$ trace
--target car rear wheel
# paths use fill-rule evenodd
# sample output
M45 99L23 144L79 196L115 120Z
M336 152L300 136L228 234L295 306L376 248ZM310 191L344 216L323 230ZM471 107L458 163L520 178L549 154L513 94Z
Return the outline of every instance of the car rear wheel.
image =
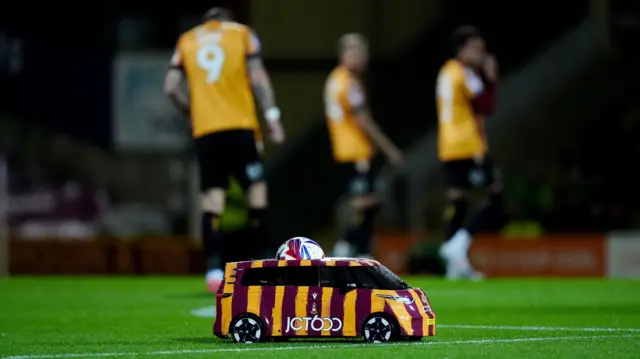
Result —
M235 318L230 327L230 333L236 343L245 343L247 344L260 342L264 340L266 335L262 321L256 316L246 314L242 314Z
M383 343L391 341L393 339L395 331L395 323L391 320L383 316L379 315L373 315L364 324L362 332L363 336L367 342L374 343Z

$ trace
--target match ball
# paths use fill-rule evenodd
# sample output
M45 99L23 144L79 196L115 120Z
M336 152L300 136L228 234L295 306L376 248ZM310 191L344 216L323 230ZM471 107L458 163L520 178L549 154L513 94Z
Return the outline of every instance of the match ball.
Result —
M322 248L314 241L305 237L295 237L288 240L281 245L277 252L276 259L283 260L312 260L325 258L325 254Z

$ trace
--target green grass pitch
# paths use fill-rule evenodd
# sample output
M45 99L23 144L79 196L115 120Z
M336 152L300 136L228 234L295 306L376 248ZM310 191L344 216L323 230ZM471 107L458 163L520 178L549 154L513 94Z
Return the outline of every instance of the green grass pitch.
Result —
M438 336L415 343L376 345L342 341L334 342L303 341L241 345L215 339L211 334L211 318L195 317L191 311L213 305L213 296L204 293L203 278L18 278L0 279L0 359L94 358L284 358L404 358L545 358L617 358L640 358L640 281L553 279L488 280L484 282L446 282L440 279L413 277L407 279L409 283L424 288L429 295L438 317Z

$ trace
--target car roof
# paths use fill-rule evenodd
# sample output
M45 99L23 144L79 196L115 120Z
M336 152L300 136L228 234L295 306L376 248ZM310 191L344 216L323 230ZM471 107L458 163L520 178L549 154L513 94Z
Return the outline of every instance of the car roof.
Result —
M228 263L227 265L235 264L239 268L254 267L286 267L315 266L336 266L340 267L351 266L380 266L381 264L377 261L372 259L362 258L338 257L327 257L327 258L315 260L289 260L267 259L245 261L233 262Z

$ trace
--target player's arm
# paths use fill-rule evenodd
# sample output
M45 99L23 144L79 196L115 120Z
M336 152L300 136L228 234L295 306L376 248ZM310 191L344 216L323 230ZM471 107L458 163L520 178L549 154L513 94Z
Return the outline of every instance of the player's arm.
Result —
M284 141L284 130L280 121L281 114L279 109L276 104L275 93L268 73L264 64L260 53L261 47L260 41L255 33L252 30L249 34L247 57L247 69L251 86L255 97L262 109L269 127L271 140L276 143L280 143Z
M485 87L481 75L470 69L465 68L460 75L454 77L459 85L462 86L464 92L469 99L473 99L481 95L485 91Z
M276 104L275 93L268 73L261 57L261 45L256 33L250 30L249 37L250 35L247 54L247 66L249 77L253 92L265 115L267 121L277 121L280 119L279 110Z
M172 68L167 71L165 78L164 87L165 93L173 103L181 114L185 116L190 116L190 105L188 97L182 88L182 84L184 80L184 76L182 71L177 69Z
M484 88L483 88L482 93L478 94L473 100L473 106L475 111L486 116L491 115L494 111L497 101L497 90L499 77L498 72L497 63L494 56L489 54L485 60L481 80Z
M268 116L278 109L276 105L275 94L268 73L260 56L256 55L248 59L247 63L251 85L255 97L265 114L266 119L269 121L277 117L278 121L280 116Z
M179 43L172 57L170 67L165 76L164 85L164 92L173 103L181 114L188 117L190 114L190 103L187 95L183 89L182 85L185 79L182 56Z
M359 126L377 147L383 152L390 162L398 165L401 161L401 152L397 147L379 127L373 118L371 112L363 94L357 85L353 84L349 88L348 98L353 114Z

